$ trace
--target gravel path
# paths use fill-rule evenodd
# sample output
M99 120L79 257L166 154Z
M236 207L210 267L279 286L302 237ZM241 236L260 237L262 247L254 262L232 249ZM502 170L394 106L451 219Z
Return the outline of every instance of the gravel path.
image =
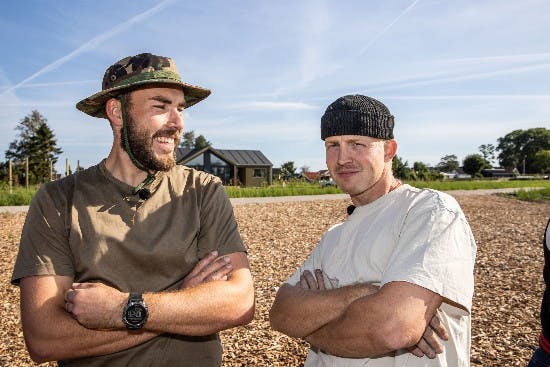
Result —
M537 344L537 340L540 330L538 318L540 299L543 291L542 270L543 262L541 245L544 227L550 215L550 203L522 202L509 197L468 192L463 193L452 192L462 207L469 221L478 245L475 272L476 282L472 314L472 367L524 367ZM243 239L247 247L256 290L256 313L254 321L248 325L221 332L225 349L223 367L244 366L272 367L302 366L308 346L302 342L273 331L269 328L268 312L274 298L276 289L304 260L321 236L329 227L345 218L349 198L331 196L332 200L318 200L283 202L241 203L233 207ZM25 349L19 318L19 291L9 283L25 213L0 213L0 315L0 366L34 366ZM41 366L55 366L52 362Z

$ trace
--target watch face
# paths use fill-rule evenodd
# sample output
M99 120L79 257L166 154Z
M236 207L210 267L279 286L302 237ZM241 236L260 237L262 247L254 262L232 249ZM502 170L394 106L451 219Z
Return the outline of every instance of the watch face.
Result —
M125 315L125 319L127 323L131 325L138 326L143 323L146 319L147 315L147 311L145 307L143 305L139 304L131 304L126 310Z

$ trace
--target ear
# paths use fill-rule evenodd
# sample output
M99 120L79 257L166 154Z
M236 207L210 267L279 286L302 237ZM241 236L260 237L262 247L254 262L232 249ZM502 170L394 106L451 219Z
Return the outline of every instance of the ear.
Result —
M121 127L123 122L121 104L119 100L115 98L110 98L105 104L105 111L108 118L112 125L117 127Z
M391 140L387 140L384 145L385 161L390 161L393 159L397 152L397 144L396 140L392 139Z

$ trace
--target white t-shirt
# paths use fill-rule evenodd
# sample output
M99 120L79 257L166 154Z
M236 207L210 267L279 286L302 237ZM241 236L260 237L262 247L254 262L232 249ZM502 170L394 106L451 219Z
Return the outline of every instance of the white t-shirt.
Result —
M305 270L322 269L327 287L335 288L358 283L369 283L381 286L392 281L404 281L421 286L441 295L445 299L438 311L438 316L449 332L449 341L442 341L445 352L432 359L425 357L419 358L404 350L396 351L394 356L358 359L336 357L318 351L310 350L305 366L355 366L398 367L443 366L458 367L469 366L471 334L470 329L470 316L474 284L473 274L476 246L471 230L462 211L454 198L444 193L427 189L419 190L408 185L404 185L372 203L358 207L346 221L333 227L326 233L305 262L286 283L294 285L299 281L300 274Z

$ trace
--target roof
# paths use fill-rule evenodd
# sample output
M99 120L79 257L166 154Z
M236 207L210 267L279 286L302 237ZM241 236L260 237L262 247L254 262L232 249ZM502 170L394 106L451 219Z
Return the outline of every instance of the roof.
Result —
M207 147L191 149L185 148L176 148L176 160L179 164L183 164L193 158L203 153L207 150L209 150L214 154L234 165L241 167L244 166L272 166L272 164L260 150L221 150L215 149L210 146Z
M238 166L272 166L272 164L265 156L261 151L257 150L216 150L220 153L229 159L237 163Z

